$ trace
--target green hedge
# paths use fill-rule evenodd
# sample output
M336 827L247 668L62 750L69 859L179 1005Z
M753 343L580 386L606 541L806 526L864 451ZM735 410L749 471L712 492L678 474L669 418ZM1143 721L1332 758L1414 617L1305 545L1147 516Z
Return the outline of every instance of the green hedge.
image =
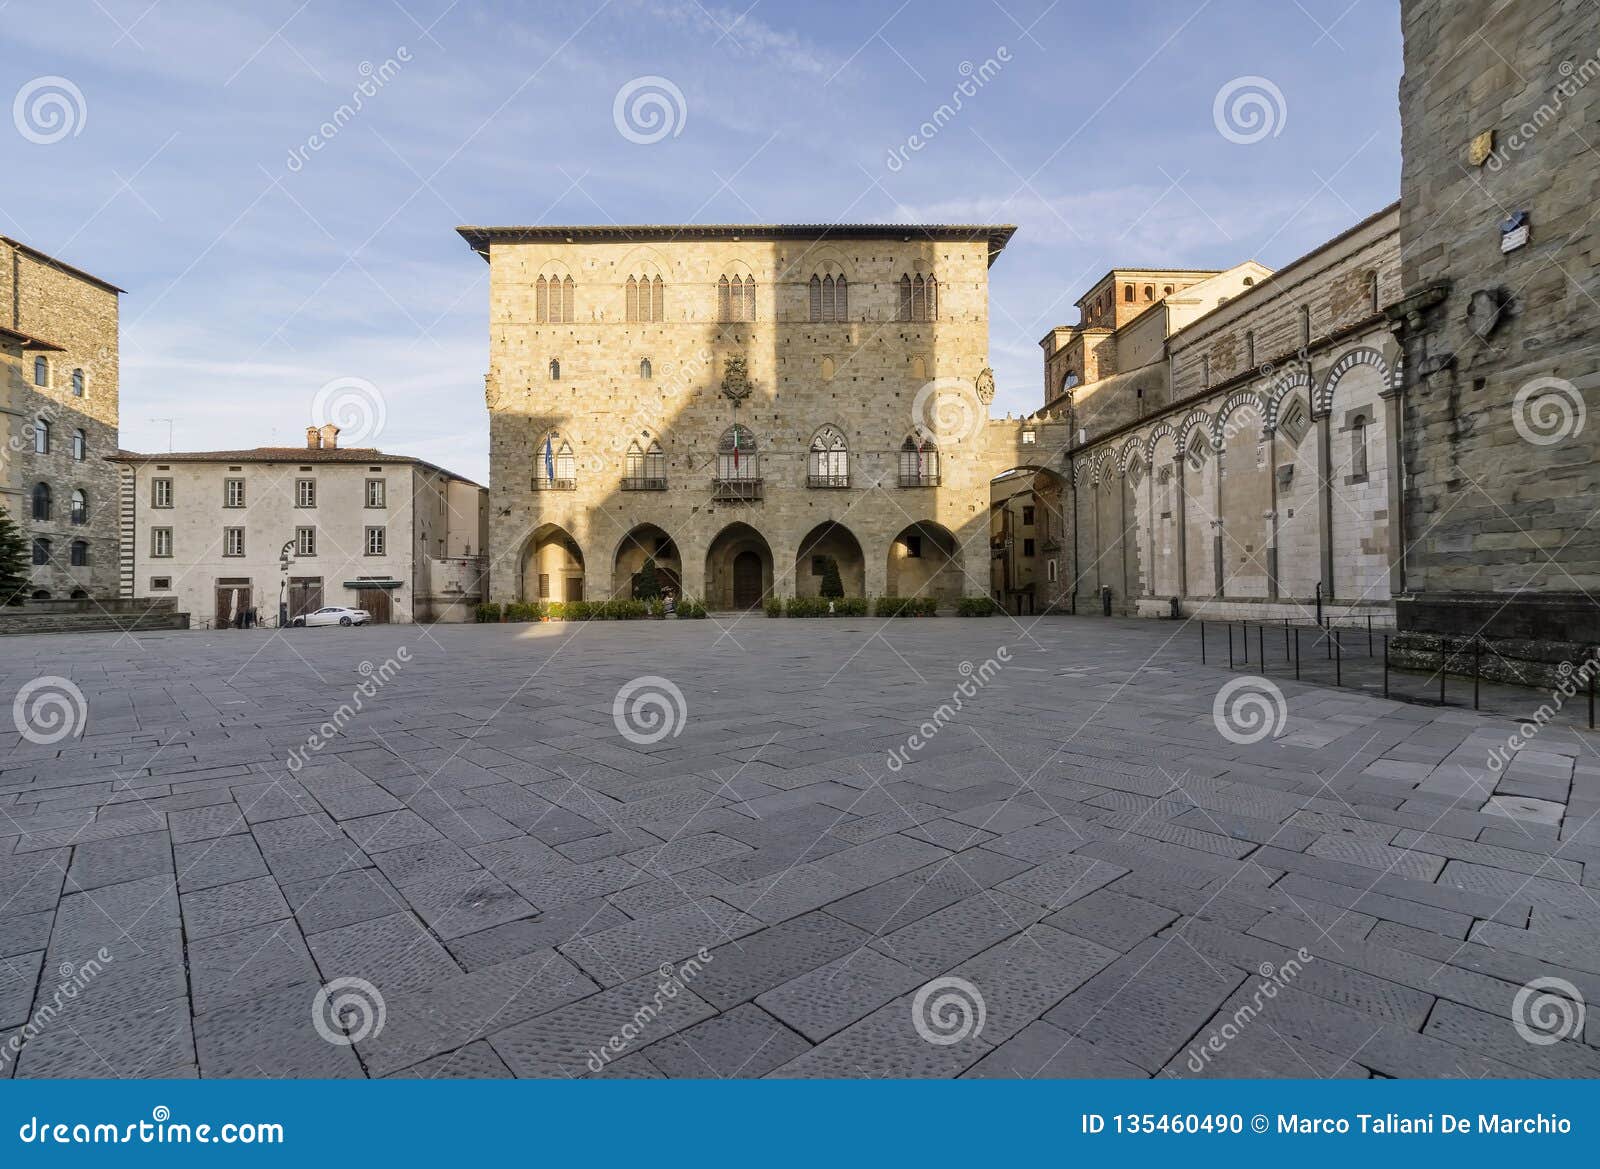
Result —
M874 614L880 617L900 617L935 616L937 612L937 599L930 597L895 597L883 596L875 599Z
M502 609L500 603L484 602L475 606L475 611L476 620L480 623L495 623L500 620Z
M784 602L784 615L793 618L817 618L866 616L868 611L868 601L864 598L832 598L830 612L830 597L794 597Z
M688 619L706 619L707 611L703 603L691 598L685 597L677 602L677 617Z
M763 599L763 609L767 617L776 618L784 616L784 604L781 598L770 596Z
M962 617L986 617L1001 614L1001 608L997 601L988 596L960 597L957 602L957 614Z

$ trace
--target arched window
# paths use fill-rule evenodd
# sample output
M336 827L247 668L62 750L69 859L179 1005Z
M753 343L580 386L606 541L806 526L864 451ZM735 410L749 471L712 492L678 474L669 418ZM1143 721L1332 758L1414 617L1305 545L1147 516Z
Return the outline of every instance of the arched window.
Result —
M86 460L87 446L86 432L80 428L74 431L72 442L72 457L78 461Z
M1352 421L1350 429L1350 474L1353 479L1362 480L1368 478L1368 463L1366 434L1368 421L1365 415L1357 415Z
M643 448L636 439L630 445L625 456L625 476L623 486L625 490L664 490L666 486L666 474L664 453L658 441L652 440L648 448Z
M34 427L34 452L41 455L50 453L51 424L48 420L41 418L36 420Z
M1146 302L1155 300L1155 289L1153 285L1144 285L1143 294Z
M52 509L52 492L47 483L39 482L33 489L31 498L32 508L32 518L36 521L47 521L51 519Z
M843 434L835 427L825 426L816 433L810 447L808 466L808 488L844 488L849 486L848 447Z
M559 359L551 358L548 368L550 380L555 381L560 380L561 373Z
M920 439L915 436L907 436L902 445L899 458L899 484L903 487L939 486L939 457L936 445L931 439Z
M575 286L571 276L561 277L552 275L548 278L541 276L536 282L536 322L542 324L572 323L575 318Z
M73 540L70 546L70 565L74 567L83 567L88 565L89 544L85 540Z
M1124 290L1124 297L1125 303L1134 303L1135 299L1135 287L1131 284L1126 284Z
M653 377L653 367L651 361L647 358L640 360L639 369L639 374L640 378L648 380Z
M809 298L810 320L814 322L825 322L844 321L848 319L847 283L844 276L822 276L814 274L809 283Z
M83 397L85 393L85 376L82 368L74 369L71 378L71 384L72 392L75 397Z
M641 276L637 278L630 276L625 287L626 320L631 323L660 323L664 318L664 284L660 277Z
M938 282L934 276L923 277L920 273L914 277L904 273L899 282L899 290L897 319L903 321L934 321L938 319Z
M747 482L759 479L759 457L756 439L753 431L741 424L735 424L724 431L719 440L717 455L717 478L723 482Z
M81 489L74 489L70 498L70 521L76 525L81 525L87 522L88 516L87 498L85 492Z
M743 276L736 274L731 279L725 275L720 278L717 286L718 306L718 320L724 322L752 322L756 319L755 296L755 282L753 276Z
M1063 395L1067 394L1077 386L1079 385L1081 380L1079 375L1076 371L1068 370L1062 378L1061 387L1061 391Z
M536 454L532 485L535 490L576 490L576 461L571 443L556 432L552 431L546 434Z
M47 359L42 356L37 356L34 361L34 386L39 387L47 387L49 383L49 368Z

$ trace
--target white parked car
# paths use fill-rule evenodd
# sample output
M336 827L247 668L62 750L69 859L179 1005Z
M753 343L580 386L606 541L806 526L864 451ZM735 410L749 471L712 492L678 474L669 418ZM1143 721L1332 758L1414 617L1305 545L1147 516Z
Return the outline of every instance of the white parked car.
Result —
M294 627L337 625L347 626L367 624L371 616L366 610L335 606L327 606L294 618L289 623Z

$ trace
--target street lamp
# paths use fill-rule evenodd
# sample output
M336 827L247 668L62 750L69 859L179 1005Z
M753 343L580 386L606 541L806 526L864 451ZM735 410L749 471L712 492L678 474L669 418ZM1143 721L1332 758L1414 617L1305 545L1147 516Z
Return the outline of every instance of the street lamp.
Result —
M280 587L279 618L278 625L280 629L288 625L288 618L286 593L289 567L294 562L293 551L296 542L292 539L285 542L280 552L279 560L281 573Z

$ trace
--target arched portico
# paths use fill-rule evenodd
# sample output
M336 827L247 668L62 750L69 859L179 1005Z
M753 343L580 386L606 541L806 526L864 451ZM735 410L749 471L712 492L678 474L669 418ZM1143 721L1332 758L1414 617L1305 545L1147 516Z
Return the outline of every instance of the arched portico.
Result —
M659 586L670 590L681 597L683 593L683 568L679 548L665 530L652 523L635 525L621 540L614 556L611 586L611 597L631 600L636 596L637 578L647 560L654 559Z
M705 603L709 609L739 610L759 607L772 590L774 582L774 558L767 540L749 524L736 522L722 529L709 546L706 558Z
M554 524L546 524L533 531L525 544L522 562L522 579L521 598L526 601L567 601L584 599L584 558L579 544L566 529Z
M795 561L795 595L801 597L819 597L827 559L831 557L837 564L845 596L860 597L865 595L865 558L860 543L852 532L841 523L827 521L813 528L800 542Z
M906 597L919 596L935 597L941 604L953 604L963 593L963 576L958 542L948 528L928 519L906 526L891 542L887 556L887 590L889 595Z

